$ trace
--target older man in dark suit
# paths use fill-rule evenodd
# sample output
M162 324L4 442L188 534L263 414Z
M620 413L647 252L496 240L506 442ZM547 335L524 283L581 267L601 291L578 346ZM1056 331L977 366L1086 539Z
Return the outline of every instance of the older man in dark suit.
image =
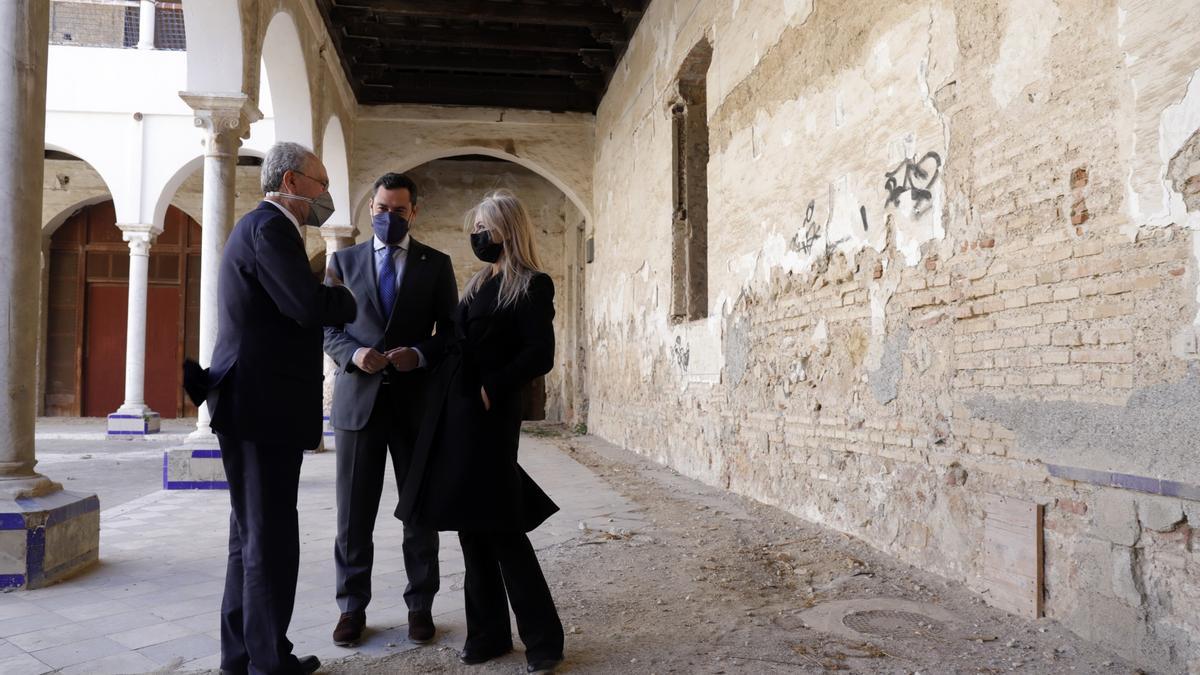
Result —
M457 288L450 257L415 240L408 231L417 214L417 185L403 174L388 173L377 180L371 201L373 238L332 255L328 273L349 287L358 298L358 317L352 324L325 329L325 350L339 367L331 413L337 448L337 478L336 597L341 613L332 638L338 646L357 643L366 625L365 609L370 601L374 530L389 453L398 485L405 481L424 406L427 372L441 360L445 339L453 333L451 316L457 303ZM404 596L408 609L408 637L415 642L425 642L433 638L432 603L439 586L437 530L415 526L404 527L403 552L408 583Z
M305 250L301 224L320 225L332 211L325 167L307 148L293 143L278 143L269 150L262 166L261 184L267 198L235 225L224 250L219 273L219 329L207 381L207 397L229 487L232 507L226 584L221 616L221 671L232 673L312 673L320 666L315 655L297 659L286 636L294 605L299 562L298 484L304 449L316 446L322 433L322 326L338 326L355 319L357 303L348 289L323 285L312 275Z

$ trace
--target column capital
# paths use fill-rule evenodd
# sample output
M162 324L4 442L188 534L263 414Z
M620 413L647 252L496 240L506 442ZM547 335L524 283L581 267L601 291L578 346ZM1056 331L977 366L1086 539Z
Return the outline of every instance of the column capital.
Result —
M323 238L327 240L331 239L350 238L354 236L355 228L352 224L335 224L327 223L319 228L320 233Z
M249 126L263 117L261 112L249 97L241 93L231 94L219 93L179 92L180 97L193 109L195 116L195 125L204 128L214 135L231 133L238 138L246 138L249 134Z
M158 236L162 232L162 228L153 225L141 224L118 224L118 228L122 231L122 239L129 243L132 255L149 255L150 248Z

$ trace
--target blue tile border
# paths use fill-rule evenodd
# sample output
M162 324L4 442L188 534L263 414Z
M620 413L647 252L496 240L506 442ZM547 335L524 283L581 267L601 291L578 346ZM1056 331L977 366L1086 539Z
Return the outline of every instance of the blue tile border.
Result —
M47 517L46 526L50 527L82 515L95 511L99 512L99 501L98 496L93 495L86 498L52 510Z
M169 479L169 461L170 451L165 451L163 455L162 476L162 489L167 490L229 490L228 481L174 481ZM221 451L210 449L191 450L190 459L221 459Z
M23 513L0 513L0 531L7 530L22 530L26 528L26 521Z
M1200 486L1173 481L1120 473L1051 464L1046 464L1049 474L1054 477L1108 487L1127 489L1145 493L1200 501Z
M99 499L95 494L51 508L40 508L37 502L46 498L16 499L16 505L29 511L18 513L0 513L0 530L24 530L26 541L24 560L25 574L14 574L0 575L0 588L28 588L72 570L96 556L96 550L86 551L51 569L44 568L47 530L61 525L78 517L94 513L99 515ZM54 503L54 499L45 500Z
M224 481L164 481L164 489L173 490L229 490L228 483Z
M9 588L21 588L25 586L25 575L19 574L4 574L0 576L0 589Z

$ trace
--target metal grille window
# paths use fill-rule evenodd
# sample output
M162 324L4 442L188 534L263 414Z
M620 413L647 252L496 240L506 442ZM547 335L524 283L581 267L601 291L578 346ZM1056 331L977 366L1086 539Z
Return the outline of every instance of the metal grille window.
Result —
M156 4L155 25L155 48L163 50L186 50L186 40L184 26L184 16L182 2L160 2Z
M95 47L134 48L140 44L140 20L143 3L138 0L54 0L51 4L51 44ZM155 5L155 23L154 49L186 50L182 2L177 0L169 2L159 0Z

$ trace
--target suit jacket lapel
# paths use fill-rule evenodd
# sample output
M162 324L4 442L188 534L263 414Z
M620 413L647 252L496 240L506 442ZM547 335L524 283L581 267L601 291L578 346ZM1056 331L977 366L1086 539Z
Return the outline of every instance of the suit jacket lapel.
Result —
M386 325L390 326L392 317L404 314L403 306L407 304L406 299L409 289L413 288L415 275L422 273L426 257L423 245L410 237L408 250L406 254L404 271L397 294L395 306L390 317L385 316Z
M388 320L388 315L383 309L379 297L378 283L373 240L368 240L362 247L362 252L359 259L361 268L360 273L366 276L363 286L367 289L371 306L375 308L377 315L381 317L380 324L385 326Z

